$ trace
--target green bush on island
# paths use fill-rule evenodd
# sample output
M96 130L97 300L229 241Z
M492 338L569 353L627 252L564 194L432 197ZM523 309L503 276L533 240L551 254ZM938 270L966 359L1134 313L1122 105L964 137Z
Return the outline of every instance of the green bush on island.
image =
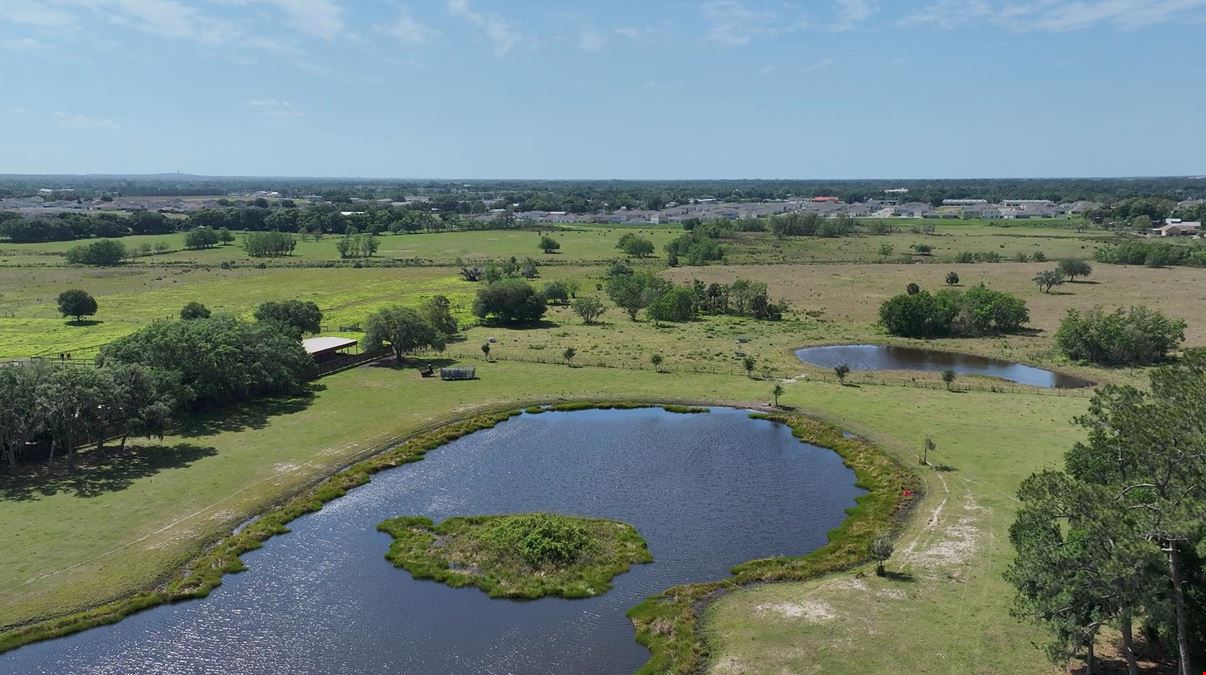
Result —
M632 563L646 563L652 560L645 542L632 526L611 520L592 519L544 513L462 517L450 518L437 525L425 517L407 516L392 518L379 524L378 529L395 537L386 556L396 566L405 569L418 579L433 579L454 587L477 586L492 597L535 598L551 595L572 598L596 596L610 589L612 577L628 570Z

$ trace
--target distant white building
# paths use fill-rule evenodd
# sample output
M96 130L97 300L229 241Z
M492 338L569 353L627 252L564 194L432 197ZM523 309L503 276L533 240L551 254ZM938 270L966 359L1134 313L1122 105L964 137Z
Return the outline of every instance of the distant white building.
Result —
M985 199L944 199L942 203L945 206L970 206L987 205L989 202Z
M1166 218L1163 226L1153 229L1152 233L1158 236L1189 236L1201 234L1201 222L1195 221L1184 221L1178 218Z

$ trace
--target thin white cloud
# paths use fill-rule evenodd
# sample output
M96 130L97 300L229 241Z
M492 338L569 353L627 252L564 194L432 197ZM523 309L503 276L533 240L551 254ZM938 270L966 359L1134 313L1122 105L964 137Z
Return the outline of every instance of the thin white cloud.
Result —
M808 73L824 70L835 63L835 59L831 57L825 57L814 62L801 67L801 72Z
M375 27L381 33L394 37L400 42L407 45L420 45L431 41L439 34L435 29L413 18L405 9L401 9L394 20L386 24L381 24Z
M120 128L117 124L111 120L102 118L96 118L80 114L67 113L61 112L55 112L53 116L59 125L64 128L90 130L114 130Z
M876 12L875 8L869 0L835 0L836 21L832 28L837 31L851 30L862 24Z
M480 12L474 9L468 0L447 0L447 7L451 14L479 28L492 44L494 53L498 56L506 56L517 46L521 39L521 34L511 22L495 14Z
M585 51L598 51L604 48L608 42L602 33L590 28L585 28L580 31L578 37L578 44L579 48Z
M174 0L49 0L61 10L72 8L88 13L95 18L167 39L188 39L210 44L222 44L231 41L239 35L239 30L231 22L210 16L193 7ZM76 23L79 17L72 17L71 22Z
M77 22L76 14L63 8L54 6L41 0L3 0L0 4L0 21L8 22L44 28L65 28L74 26Z
M703 14L708 26L707 39L721 45L733 47L745 46L757 39L768 38L792 32L804 26L803 18L791 19L774 10L752 8L739 0L710 0L703 5Z
M905 17L900 23L904 25L935 25L946 28L953 28L972 23L987 23L1019 31L1039 31L1062 32L1078 30L1101 25L1108 25L1121 30L1135 30L1179 20L1191 20L1206 8L1206 0L1038 0L1028 3L1018 3L1011 0L939 0Z
M304 113L294 109L293 105L287 100L272 98L265 99L252 99L245 102L248 106L258 111L259 115L265 118L274 119L286 119L303 117Z
M325 40L333 40L345 34L346 26L343 16L343 8L333 0L263 0L283 13L288 25L298 31Z
M35 51L41 49L44 45L39 41L32 38L24 37L22 38L0 39L0 49L8 51Z

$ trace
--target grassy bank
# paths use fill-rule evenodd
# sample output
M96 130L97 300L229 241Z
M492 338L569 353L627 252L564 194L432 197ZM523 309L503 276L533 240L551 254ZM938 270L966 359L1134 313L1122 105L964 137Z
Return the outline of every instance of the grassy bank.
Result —
M379 524L378 529L394 537L386 556L394 565L410 572L416 579L431 579L453 587L476 586L493 597L533 599L551 595L568 598L582 598L602 594L611 588L611 580L634 565L653 561L644 540L631 525L615 521L548 514L506 515L454 517L435 525L429 518L414 516L395 517Z

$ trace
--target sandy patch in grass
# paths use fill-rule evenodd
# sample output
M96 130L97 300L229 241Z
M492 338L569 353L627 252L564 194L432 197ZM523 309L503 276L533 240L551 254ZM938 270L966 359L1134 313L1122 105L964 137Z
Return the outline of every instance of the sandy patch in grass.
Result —
M755 610L761 613L773 614L786 619L800 619L812 623L820 623L834 619L835 615L832 607L826 603L819 601L799 601L795 602L761 603L755 606Z

